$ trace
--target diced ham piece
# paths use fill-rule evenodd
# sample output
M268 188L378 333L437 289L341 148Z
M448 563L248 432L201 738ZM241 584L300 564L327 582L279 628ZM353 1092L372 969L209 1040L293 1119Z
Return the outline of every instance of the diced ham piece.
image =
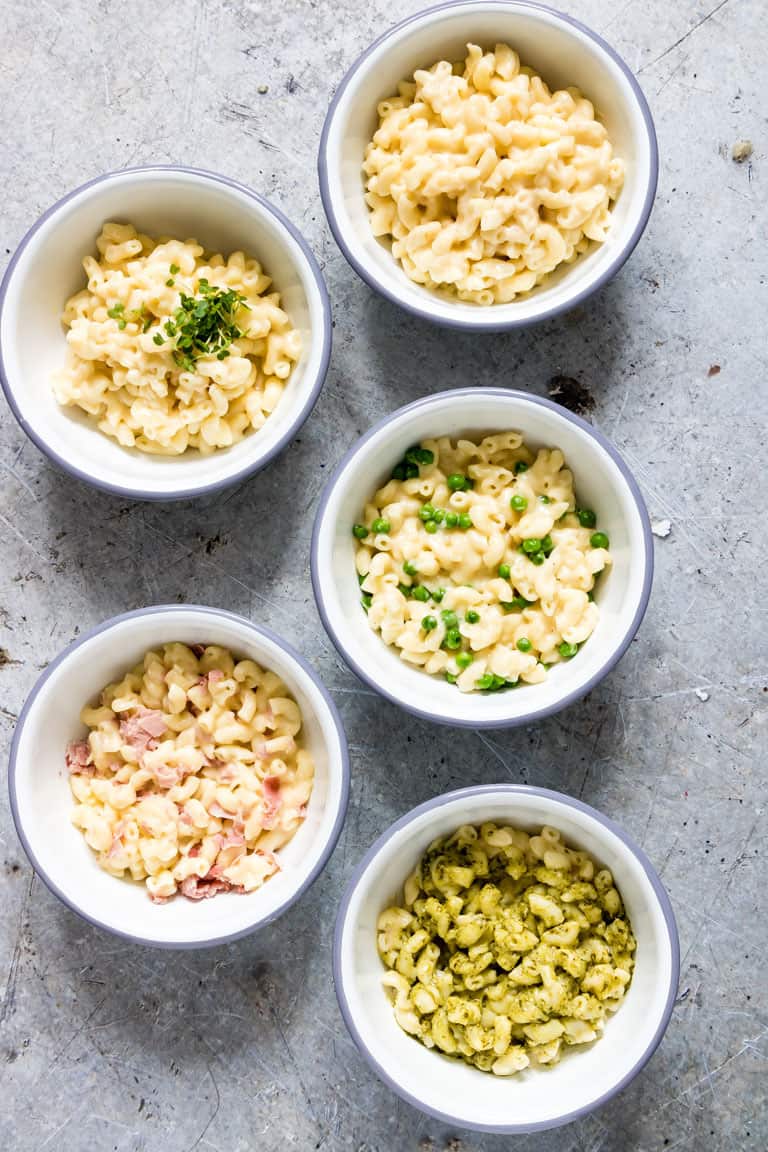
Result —
M202 657L205 651L205 646L201 644L191 644L187 647L199 658Z
M182 895L191 900L196 901L213 897L222 892L242 893L244 889L240 886L234 885L224 878L215 877L210 874L202 878L191 876L182 881L180 887Z
M256 849L255 854L263 857L271 863L276 871L281 871L281 865L279 859L275 853L270 850Z
M138 752L142 752L156 748L159 737L163 736L168 729L161 711L139 707L130 717L120 722L120 732L125 741Z
M169 789L181 783L186 773L184 767L178 766L160 765L154 769L155 780L158 786L163 789Z
M213 816L220 819L235 819L236 815L224 809L218 802L214 801L208 808L209 815Z
M96 769L91 762L90 746L86 740L70 742L67 746L65 756L66 766L71 774L93 775Z
M274 828L278 812L282 806L282 798L280 792L280 777L267 777L262 781L264 812L262 819L262 824L265 829Z
M225 673L220 669L213 669L207 673L207 681L209 686L212 686L218 683L225 678Z
M243 833L234 829L227 832L223 837L221 841L221 849L225 848L238 847L245 844L245 839Z
M201 851L201 844L198 842L193 845L188 852L188 857L195 858L199 856Z

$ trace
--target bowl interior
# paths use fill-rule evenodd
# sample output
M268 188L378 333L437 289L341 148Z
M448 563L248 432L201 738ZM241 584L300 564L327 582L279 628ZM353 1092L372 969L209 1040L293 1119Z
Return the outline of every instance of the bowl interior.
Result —
M222 483L268 453L290 432L299 412L309 401L324 359L324 303L310 263L296 239L266 207L238 187L208 175L178 170L149 169L115 174L87 186L54 209L30 237L9 277L0 325L0 339L5 376L24 427L54 455L66 461L99 484L159 496L188 493ZM204 457L194 450L174 459L123 448L100 431L80 408L59 406L52 393L50 377L64 362L66 343L60 316L67 298L87 284L81 260L96 251L94 242L105 221L131 222L150 236L170 235L180 239L195 238L209 250L226 255L240 249L259 260L282 297L283 306L302 335L303 351L276 409L264 427L230 448Z
M472 2L423 13L373 47L352 73L332 113L321 163L326 167L328 202L340 239L353 261L369 272L383 289L406 306L430 313L433 319L476 325L499 325L509 321L525 322L584 293L605 274L641 223L651 180L652 142L638 94L618 61L579 26L555 12L522 3L502 2ZM591 100L609 132L615 154L626 162L625 184L613 210L613 224L606 243L594 246L573 264L562 267L529 295L510 304L487 307L464 303L413 283L391 256L388 244L373 237L364 200L363 156L378 124L377 102L396 93L398 81L411 79L416 68L427 68L441 59L462 60L468 40L490 50L498 42L507 42L517 51L523 64L535 69L552 89L576 85Z
M122 619L66 654L45 679L18 728L14 780L17 825L36 867L71 907L108 929L152 943L187 945L209 943L247 931L249 927L272 918L317 869L331 840L346 799L340 736L327 701L308 672L273 639L226 615L187 608L155 611ZM227 646L238 656L249 657L281 675L304 715L303 739L315 762L315 780L305 820L287 846L280 850L281 870L260 889L247 895L225 894L198 904L179 898L158 906L149 899L144 885L114 878L102 870L79 830L69 822L74 803L63 758L67 743L86 734L78 715L83 705L97 697L102 688L140 661L147 650L174 639L189 643L213 643Z
M676 981L676 935L673 921L667 919L644 866L618 835L588 811L550 794L512 788L506 790L480 789L469 795L442 798L391 835L362 872L342 913L336 958L339 999L359 1044L365 1048L387 1080L415 1103L467 1127L527 1130L563 1122L572 1112L589 1109L619 1085L653 1049L666 1022L670 993ZM381 982L385 969L376 949L376 923L381 910L402 899L402 884L432 840L466 823L477 824L487 820L506 822L530 832L547 824L559 829L568 844L587 850L613 873L638 942L633 980L621 1008L608 1020L603 1036L595 1043L567 1053L559 1063L547 1069L529 1069L510 1078L497 1078L425 1048L399 1029Z
M403 706L445 723L490 726L528 719L541 712L551 711L583 693L597 679L639 620L650 559L644 533L644 521L631 490L616 461L580 423L576 424L562 408L515 393L469 391L438 395L399 412L360 443L329 484L326 503L317 516L314 580L327 626L353 668L376 687ZM444 680L407 664L370 628L362 609L354 561L353 523L359 521L365 500L383 483L408 447L429 436L466 434L476 440L486 432L519 429L530 447L558 447L572 471L578 501L597 512L599 528L609 534L613 564L598 579L593 596L601 611L597 628L572 660L553 666L545 682L502 693L462 693Z

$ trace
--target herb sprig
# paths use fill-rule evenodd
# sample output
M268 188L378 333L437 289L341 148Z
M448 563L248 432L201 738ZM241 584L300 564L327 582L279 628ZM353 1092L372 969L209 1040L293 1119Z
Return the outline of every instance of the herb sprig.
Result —
M172 357L178 365L188 371L194 371L195 362L202 357L214 355L221 361L230 355L229 345L244 334L235 321L237 310L241 307L248 308L244 296L233 289L227 290L212 286L206 279L201 278L198 283L199 296L180 295L180 305L172 318L163 325L164 336L160 331L153 336L154 343L159 346L173 338L176 342Z

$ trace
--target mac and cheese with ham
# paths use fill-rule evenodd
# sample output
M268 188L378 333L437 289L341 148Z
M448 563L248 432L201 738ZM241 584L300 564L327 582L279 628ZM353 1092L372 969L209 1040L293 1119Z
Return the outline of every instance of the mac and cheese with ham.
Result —
M271 282L257 261L238 251L228 256L207 254L197 240L153 239L128 224L106 223L96 242L99 257L87 256L83 262L88 286L68 300L63 313L68 345L66 366L53 377L53 391L59 404L76 406L94 418L99 429L126 447L156 454L177 455L193 448L205 454L231 446L252 430L262 427L281 399L287 380L301 353L301 338L280 306L279 293L267 291Z
M153 901L162 903L178 893L196 901L223 892L247 893L258 888L281 868L277 851L291 839L304 818L313 783L314 767L310 754L299 745L302 720L299 708L278 676L249 660L236 660L226 648L172 643L145 655L142 663L102 691L98 704L84 708L80 717L89 730L87 738L70 744L65 755L76 805L71 820L97 855L100 866L114 876L144 881Z
M597 626L598 608L591 598L596 576L611 562L608 535L596 529L595 512L576 506L572 477L558 448L529 449L517 430L488 435L478 443L466 438L437 437L410 449L396 466L389 481L371 497L353 531L356 541L356 568L369 624L405 661L445 678L463 691L494 691L544 681L549 666L573 657Z
M507 1077L529 1066L552 1066L569 1047L590 1043L600 1037L609 1014L619 1008L632 977L636 944L612 875L586 853L566 846L557 830L545 826L537 835L488 822L478 827L462 826L453 835L433 841L404 886L403 904L385 909L378 919L378 950L388 970L382 981L392 1001L397 1024L427 1047L464 1060L483 1071Z
M444 59L399 85L399 94L378 103L379 126L365 153L366 196L374 236L391 238L391 252L414 282L454 293L459 299L483 305L508 303L535 287L560 265L574 261L593 242L603 242L610 226L610 208L623 184L624 168L590 102L574 87L554 92L503 43L489 53L470 43L465 61L454 65Z

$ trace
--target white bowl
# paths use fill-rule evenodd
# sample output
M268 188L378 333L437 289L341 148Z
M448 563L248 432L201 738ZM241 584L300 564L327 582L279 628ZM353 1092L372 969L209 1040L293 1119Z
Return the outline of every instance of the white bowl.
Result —
M307 890L329 860L345 818L349 787L349 767L346 740L337 710L316 674L298 653L274 633L233 614L211 608L190 605L150 607L110 619L68 646L40 676L20 715L11 749L9 769L10 804L17 831L30 861L49 889L82 918L115 934L143 944L169 948L197 948L239 938L277 918ZM68 743L85 735L79 716L81 708L143 657L146 650L170 641L219 644L278 673L300 706L303 718L303 739L315 762L315 778L306 817L293 839L279 852L282 869L260 889L246 895L224 894L199 904L178 898L162 906L151 903L144 886L112 877L98 866L96 857L70 819L73 802L63 756Z
M371 287L409 312L439 324L478 331L508 329L528 325L576 306L611 278L628 258L641 236L651 212L658 176L658 154L652 118L643 93L629 68L605 41L573 18L539 5L517 0L467 0L439 5L408 18L383 35L360 56L340 84L327 115L319 150L319 176L323 203L334 237L349 263ZM535 69L551 87L578 86L595 105L608 130L616 154L626 162L625 184L612 212L612 225L606 241L555 273L529 295L506 305L483 306L462 302L412 282L391 255L389 245L373 237L365 202L362 166L365 150L377 127L377 103L396 92L398 83L441 59L463 59L468 41L492 48L497 42L507 42L518 52L523 63Z
M519 392L488 388L474 388L440 393L405 406L377 424L351 448L332 474L321 499L314 526L311 557L313 588L323 623L340 653L360 678L390 700L421 717L442 723L473 728L514 726L545 717L567 706L593 688L612 668L627 649L644 615L652 584L653 552L648 515L638 486L616 449L592 426L553 402ZM574 476L575 489L581 505L596 510L600 529L609 534L613 564L597 581L594 596L600 611L598 626L573 659L553 666L544 682L503 693L463 693L443 679L407 664L371 629L362 610L354 559L353 523L359 521L365 500L382 485L407 448L428 437L465 434L472 436L512 429L522 431L529 447L559 447Z
M463 789L428 801L402 817L377 840L357 868L339 907L334 946L334 979L342 1015L361 1053L379 1076L405 1100L438 1119L463 1128L503 1133L527 1133L567 1123L603 1104L639 1072L661 1041L673 1008L679 973L679 944L674 916L668 896L647 857L612 820L579 801L549 790L513 785L494 785ZM568 844L586 850L613 873L637 941L633 979L620 1009L608 1020L604 1034L594 1045L566 1054L559 1063L547 1069L530 1069L511 1078L499 1078L426 1048L399 1028L381 982L385 969L377 951L377 917L386 907L402 899L402 884L431 842L463 825L492 821L531 831L547 823L560 831Z
M295 227L274 207L249 188L217 174L176 167L147 167L120 171L101 176L70 193L47 210L20 243L0 286L0 380L10 407L26 434L55 463L91 485L131 498L151 500L185 499L224 488L261 469L289 442L312 410L326 375L332 345L329 297L313 254ZM275 411L262 428L231 447L206 456L192 450L179 457L162 457L127 449L98 430L91 418L77 408L59 406L52 392L51 375L64 364L66 341L61 316L66 299L86 284L81 260L95 251L95 241L105 220L128 221L152 236L167 234L183 240L193 236L208 249L226 254L239 249L260 260L282 298L282 304L302 336L303 350Z

